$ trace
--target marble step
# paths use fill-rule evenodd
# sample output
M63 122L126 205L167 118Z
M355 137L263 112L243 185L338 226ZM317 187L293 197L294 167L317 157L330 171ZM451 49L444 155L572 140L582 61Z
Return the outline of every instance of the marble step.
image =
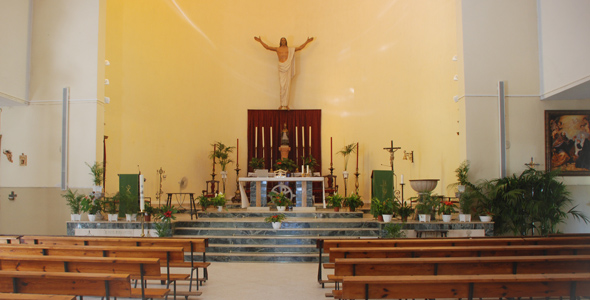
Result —
M210 244L219 245L310 245L315 247L318 237L316 236L246 236L207 236ZM338 236L332 237L322 237L322 239L328 239L332 238L336 239L342 238Z
M334 212L331 210L324 210L322 209L315 212L303 212L291 211L279 212L275 210L266 212L260 212L236 211L232 210L219 212L210 208L207 212L198 212L199 219L216 218L224 218L228 219L237 218L264 218L272 215L281 214L285 214L289 218L306 218L329 219L348 219L363 218L363 212Z
M261 236L314 236L318 237L331 236L351 237L364 236L378 236L381 231L377 228L353 228L349 229L343 228L290 228L288 227L275 230L271 228L204 228L179 227L175 227L174 236L207 236L211 235L220 236L252 236L256 235Z
M305 254L317 254L318 250L315 245L249 245L245 245L237 244L239 245L217 244L209 244L209 247L207 249L207 255L214 253L288 253L292 254L296 253Z
M266 229L272 226L268 223L264 222L264 218L232 219L211 219L195 221L180 221L175 223L176 228L199 228L203 229L208 228L229 228L233 229L244 228L255 228ZM282 228L375 228L379 228L380 224L374 221L355 221L346 219L330 221L306 218L289 218L282 223Z
M281 263L296 262L317 263L319 259L318 253L303 254L301 253L207 253L207 262L274 262ZM328 257L322 257L322 262L328 262Z

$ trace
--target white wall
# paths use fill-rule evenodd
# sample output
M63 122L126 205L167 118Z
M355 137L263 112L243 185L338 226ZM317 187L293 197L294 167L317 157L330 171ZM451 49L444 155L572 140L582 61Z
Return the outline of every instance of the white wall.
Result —
M562 0L558 1L548 0L538 0L540 48L541 57L540 61L541 67L541 93L545 98L584 82L590 81L590 60L588 56L590 52L590 34L587 34L590 29L590 1L582 0Z

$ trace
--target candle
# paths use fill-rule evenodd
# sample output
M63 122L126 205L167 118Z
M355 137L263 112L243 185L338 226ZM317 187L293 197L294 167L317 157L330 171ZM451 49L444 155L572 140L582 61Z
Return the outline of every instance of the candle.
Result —
M305 171L304 166L305 165L302 165L301 168L301 172L304 173L304 169Z
M404 184L404 176L402 173L401 178L401 184Z
M140 174L139 177L140 191L140 211L143 212L144 212L145 207L144 192L144 180L143 175Z
M359 143L357 142L356 152L357 156L356 167L358 171L359 154Z
M236 167L238 166L239 158L239 138L237 139L236 154Z
M330 163L331 167L333 163L333 159L332 155L333 151L332 144L332 138L331 136L330 143L330 159L331 165Z
M215 156L216 148L216 144L214 144L213 159L213 165L215 165Z
M308 164L307 166L307 172L305 173L310 173L309 166Z

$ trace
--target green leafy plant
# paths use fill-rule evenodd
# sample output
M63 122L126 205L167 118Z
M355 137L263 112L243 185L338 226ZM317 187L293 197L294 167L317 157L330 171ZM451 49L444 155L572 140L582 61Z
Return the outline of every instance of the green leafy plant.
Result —
M390 198L387 198L382 202L383 206L382 214L387 215L393 215L395 212L399 204L398 203L398 202Z
M370 213L375 218L379 218L377 217L383 214L383 204L381 200L376 197L373 197L371 200L371 204Z
M252 157L249 163L249 165L253 170L260 169L264 169L265 165L265 161L264 158L262 158Z
M357 209L355 208L361 207L365 204L364 203L361 198L362 197L357 194L353 193L348 197L346 197L344 201L346 207L347 205L350 209L350 211L354 211Z
M494 216L494 230L495 234L511 233L515 235L526 235L536 233L543 235L557 233L557 226L569 216L586 223L590 222L587 216L576 209L577 205L567 210L567 206L571 205L572 201L565 185L556 179L558 175L557 171L548 172L535 170L530 167L517 176L516 174L502 178L480 182L478 185L468 184L474 191L477 197L476 210L481 214L490 214Z
M220 164L222 171L226 171L226 168L228 164L234 162L229 158L229 154L232 153L235 147L229 147L220 142L216 142L215 144L211 144L215 146L215 150L210 153L209 158L212 159L217 159L219 164Z
M282 222L282 221L286 219L286 216L283 214L277 214L279 215L274 215L267 217L264 219L266 223Z
M81 201L81 211L86 213L95 215L96 214L101 210L101 199L97 199L92 195L85 195Z
M215 196L216 197L211 198L211 204L215 206L225 206L226 202L225 195L221 193L220 193Z
M406 202L402 202L398 205L397 212L395 213L401 217L402 221L408 220L407 219L408 217L413 214L415 210L411 205L411 204Z
M383 237L386 238L404 238L406 237L406 233L402 230L403 228L403 224L397 223L396 224L392 223L389 223L383 227Z
M172 220L176 220L176 216L173 215L179 211L173 206L162 206L158 211L155 217L156 221L155 226L156 231L159 237L163 237L172 236Z
M434 195L430 192L426 192L428 193L422 193L417 197L417 201L418 203L415 208L418 214L429 214L432 216L434 216L436 212L436 209L440 201L439 200L440 196L436 195Z
M104 171L104 167L102 163L95 162L93 165L91 165L87 163L86 164L90 169L91 173L90 173L93 177L93 179L94 185L99 186L102 184Z
M277 160L274 166L275 170L277 170L281 169L286 171L293 172L296 168L295 162L292 160L288 158L282 158L284 159Z
M342 196L336 193L332 195L327 197L326 198L328 206L332 207L333 208L338 208L342 207L342 206L344 199Z
M114 197L110 197L106 198L102 201L102 205L103 209L102 210L108 214L116 214L118 209L117 205L119 197L119 193L117 193Z
M315 167L318 166L316 159L310 154L311 155L302 157L303 165L305 166L309 165L310 171L313 172ZM301 172L305 172L307 170L301 170Z
M344 146L343 149L336 153L343 155L344 159L344 171L347 171L347 168L350 154L352 153L356 153L356 151L357 143L351 143L351 144Z
M204 195L202 195L198 197L199 204L203 210L204 212L207 208L207 207L211 205L212 203L211 198L208 197Z
M472 214L475 202L476 197L470 183L468 179L468 173L470 169L470 163L468 160L464 160L455 171L456 176L458 181L448 186L454 188L461 188L465 189L459 193L459 207L460 211L464 214Z
M277 206L288 206L292 205L292 203L290 199L286 197L287 196L283 193L282 192L278 193L274 192L270 192L269 195L271 199L271 202Z
M82 201L84 197L84 195L80 194L77 193L77 191L73 191L70 189L68 189L65 194L62 194L62 197L65 199L67 204L70 208L72 214L80 214L82 207Z
M155 214L156 210L153 206L151 206L150 202L145 202L144 208L144 212L146 215L150 215L150 216Z

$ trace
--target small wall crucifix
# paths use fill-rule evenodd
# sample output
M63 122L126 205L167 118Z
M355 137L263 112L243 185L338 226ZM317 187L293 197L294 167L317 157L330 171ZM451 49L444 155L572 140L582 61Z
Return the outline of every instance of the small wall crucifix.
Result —
M537 163L534 163L533 157L531 157L531 161L529 163L525 163L525 167L526 166L533 169L537 166L541 165Z
M395 147L393 146L393 142L391 139L391 146L388 148L382 148L385 150L389 152L390 154L390 166L392 171L394 171L394 152L402 148L400 147Z

